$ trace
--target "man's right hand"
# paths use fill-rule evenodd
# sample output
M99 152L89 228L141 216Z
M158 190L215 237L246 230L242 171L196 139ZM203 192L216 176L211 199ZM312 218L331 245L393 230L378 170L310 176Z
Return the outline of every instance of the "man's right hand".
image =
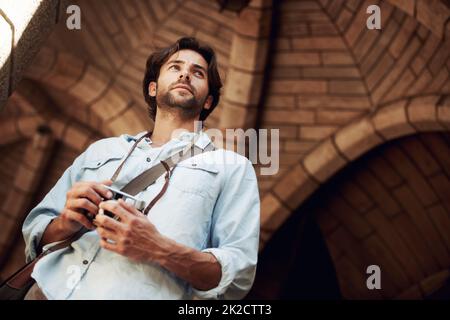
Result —
M57 218L62 232L67 233L68 235L80 230L82 226L92 230L95 227L86 215L88 214L94 217L97 215L99 208L99 204L105 199L110 199L112 195L111 191L104 187L104 185L110 186L113 182L110 180L99 182L76 182L67 193L65 206L61 212L60 216Z

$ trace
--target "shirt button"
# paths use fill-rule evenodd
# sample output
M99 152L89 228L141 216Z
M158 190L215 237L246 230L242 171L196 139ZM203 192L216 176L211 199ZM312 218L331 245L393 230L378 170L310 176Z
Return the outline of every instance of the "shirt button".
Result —
M151 162L151 158L147 157L146 160L147 162Z
M88 260L83 260L83 264L86 265L88 264Z
M100 162L98 162L97 165L98 166L102 163Z

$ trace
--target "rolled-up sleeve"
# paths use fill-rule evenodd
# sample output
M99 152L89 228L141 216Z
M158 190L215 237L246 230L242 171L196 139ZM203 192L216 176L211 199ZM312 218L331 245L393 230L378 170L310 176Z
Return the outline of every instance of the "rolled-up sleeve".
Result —
M202 299L242 299L251 289L255 276L258 253L260 222L260 201L257 181L254 169L250 161L246 160L244 164L240 164L227 178L222 190L217 200L213 214L211 229L211 247L201 251L213 254L221 266L221 279L217 287L206 291L193 289L194 297Z
M54 186L39 204L34 208L30 212L25 219L22 227L22 231L25 243L25 251L26 261L28 262L34 259L37 254L37 248L40 242L44 232L50 222L59 215L64 207L66 198L66 193L77 179L77 173L79 172L80 164L85 155L84 153L78 157L70 167L66 169L64 173Z

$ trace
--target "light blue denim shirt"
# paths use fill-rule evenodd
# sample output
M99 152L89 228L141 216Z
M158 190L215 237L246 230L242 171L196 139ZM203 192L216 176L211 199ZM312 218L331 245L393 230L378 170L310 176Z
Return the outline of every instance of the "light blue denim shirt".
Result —
M87 233L69 247L48 254L36 264L32 276L48 299L242 299L251 288L255 276L259 239L260 217L260 202L255 171L250 161L234 152L220 149L197 155L181 162L175 168L166 192L150 211L147 217L162 234L182 244L215 255L221 266L222 274L219 286L207 291L200 291L167 270L154 263L136 263L125 257L100 247L98 233L94 230ZM59 214L65 205L66 193L76 181L100 181L109 179L137 139L145 133L134 136L126 135L99 140L88 147L64 173L47 195L27 216L22 229L26 245L26 256L28 261L36 257L36 248L49 222ZM152 148L147 137L142 140L127 161L113 187L120 188L140 173L185 147L193 136L197 135L196 145L203 149L211 141L206 133L185 132L158 148ZM160 190L164 182L162 175L156 182L136 196L148 204Z

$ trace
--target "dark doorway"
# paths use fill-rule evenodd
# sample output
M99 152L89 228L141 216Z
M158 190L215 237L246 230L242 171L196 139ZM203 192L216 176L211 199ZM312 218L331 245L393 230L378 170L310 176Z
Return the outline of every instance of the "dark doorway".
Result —
M342 299L333 263L320 229L313 215L308 214L317 199L314 195L307 203L299 208L293 214L274 235L260 254L255 284L246 299L299 299L303 300Z

